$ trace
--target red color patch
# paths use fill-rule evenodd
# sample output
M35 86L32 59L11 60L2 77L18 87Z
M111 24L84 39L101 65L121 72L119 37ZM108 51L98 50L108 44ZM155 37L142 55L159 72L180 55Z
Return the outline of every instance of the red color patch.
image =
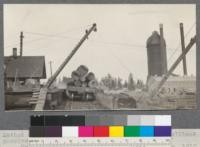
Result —
M94 132L94 137L109 137L109 127L107 126L96 126L94 127L94 131L93 134Z

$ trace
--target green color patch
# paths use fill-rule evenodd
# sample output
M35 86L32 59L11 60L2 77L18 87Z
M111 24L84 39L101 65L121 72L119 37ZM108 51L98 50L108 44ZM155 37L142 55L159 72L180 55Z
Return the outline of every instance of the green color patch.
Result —
M140 127L138 126L125 126L124 129L124 136L127 137L139 137L140 135Z

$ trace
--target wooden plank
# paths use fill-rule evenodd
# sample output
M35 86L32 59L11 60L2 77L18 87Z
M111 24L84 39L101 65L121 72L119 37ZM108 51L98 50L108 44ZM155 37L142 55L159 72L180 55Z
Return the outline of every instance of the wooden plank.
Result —
M45 87L46 88L41 88L39 96L37 103L35 107L35 111L39 111L43 110L45 104L47 92L49 90Z

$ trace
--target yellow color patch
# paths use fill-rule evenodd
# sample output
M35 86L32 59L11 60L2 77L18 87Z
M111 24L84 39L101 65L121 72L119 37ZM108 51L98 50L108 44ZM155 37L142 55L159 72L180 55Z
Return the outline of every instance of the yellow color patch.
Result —
M122 126L110 126L109 129L109 137L124 137L124 127Z

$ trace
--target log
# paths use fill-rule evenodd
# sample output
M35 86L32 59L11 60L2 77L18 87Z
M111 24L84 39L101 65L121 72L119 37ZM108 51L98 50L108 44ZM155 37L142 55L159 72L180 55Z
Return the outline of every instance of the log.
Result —
M64 82L68 85L69 85L73 86L74 84L74 79L73 78L69 78Z
M75 81L79 80L80 79L80 75L79 72L75 71L74 70L71 74L71 78Z
M75 82L74 80L74 86L81 87L82 86L82 82L80 80L76 80Z
M79 73L80 77L81 77L85 76L88 72L89 71L87 66L83 65L80 65L77 69L76 71Z
M88 83L88 87L94 88L98 86L98 82L96 80L92 80Z
M88 83L86 82L82 82L82 87L88 87Z
M89 81L95 80L95 74L93 72L89 72L86 77L86 81L91 82Z

